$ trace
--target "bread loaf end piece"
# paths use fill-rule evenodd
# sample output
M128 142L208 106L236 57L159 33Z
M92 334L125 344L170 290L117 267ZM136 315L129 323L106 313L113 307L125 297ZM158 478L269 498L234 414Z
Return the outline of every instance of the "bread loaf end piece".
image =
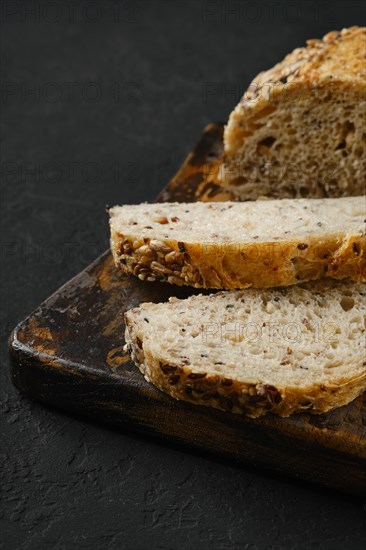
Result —
M253 81L240 102L231 114L224 135L225 160L220 175L221 183L235 193L243 201L265 196L274 198L295 197L338 197L365 194L366 150L365 117L366 107L366 28L352 27L338 32L330 32L322 40L309 40L306 47L296 49L271 69L260 73Z

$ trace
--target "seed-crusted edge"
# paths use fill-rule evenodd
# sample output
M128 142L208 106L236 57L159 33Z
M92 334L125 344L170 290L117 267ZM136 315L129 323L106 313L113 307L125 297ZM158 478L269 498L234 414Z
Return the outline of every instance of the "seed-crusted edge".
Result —
M111 225L111 247L116 266L124 272L137 276L140 280L145 281L153 282L157 280L179 285L188 285L200 288L204 286L204 282L199 269L188 253L186 248L183 242L175 241L163 241L135 235L131 236L127 236L119 233L114 230L113 225Z
M271 413L284 417L297 413L321 414L348 404L360 395L366 390L366 372L341 384L316 384L310 387L305 391L298 388L278 387L261 382L255 384L238 381L223 376L200 372L194 372L190 364L182 366L177 364L169 364L160 357L155 357L145 345L142 333L138 329L138 322L133 320L139 308L135 308L125 312L125 333L126 349L146 380L175 399L209 407L236 414L242 414L250 418L256 418Z
M337 60L338 78L342 78L344 82L354 87L360 85L364 89L364 80L365 70L362 58L364 49L365 31L364 27L353 26L339 31L331 31L319 39L310 39L306 41L306 46L297 48L288 54L270 69L262 71L256 76L241 99L238 105L251 112L267 103L266 95L261 94L262 89L269 83L283 85L272 89L273 96L283 94L288 88L298 84L311 90L314 85L318 85L321 77L331 85L334 77L330 80L328 72L323 75L321 71L324 61L329 59L329 55L333 54L332 49L337 46L338 41L355 37L358 41L360 53L352 68L352 79L344 75L344 68ZM348 56L355 52L347 51ZM355 49L355 44L351 43L352 49Z
M170 239L158 240L138 235L125 235L116 231L111 221L111 248L116 266L126 273L136 276L141 280L150 282L159 281L179 285L187 285L197 288L228 289L257 288L265 288L290 285L326 277L337 279L349 279L360 282L366 281L366 235L361 233L347 234L340 233L329 235L328 239L319 240L316 235L308 236L305 242L293 239L286 241L242 245L244 243L211 243L208 254L202 243L187 243ZM250 256L255 246L257 260Z

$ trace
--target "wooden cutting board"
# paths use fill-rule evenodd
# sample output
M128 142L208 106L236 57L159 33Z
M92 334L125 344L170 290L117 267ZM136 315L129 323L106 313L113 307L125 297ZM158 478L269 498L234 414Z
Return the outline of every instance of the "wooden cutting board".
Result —
M303 414L284 419L269 415L258 420L176 401L148 384L124 352L124 311L144 301L162 301L173 295L184 297L192 293L191 289L156 283L144 283L124 275L114 267L110 253L106 252L85 270L61 288L15 328L10 338L11 372L14 385L21 391L32 397L55 406L117 425L124 429L140 431L191 448L211 452L241 464L249 463L326 486L360 495L366 495L366 393L350 404L330 413L316 416ZM202 137L177 174L159 197L160 201L226 200L232 198L214 181L222 152L222 124L207 126Z

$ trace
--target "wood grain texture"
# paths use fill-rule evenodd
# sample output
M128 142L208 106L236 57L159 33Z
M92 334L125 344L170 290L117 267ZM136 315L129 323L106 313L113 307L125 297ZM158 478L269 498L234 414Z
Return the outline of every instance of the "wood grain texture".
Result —
M114 267L111 255L108 251L43 303L37 310L14 329L9 344L12 366L12 381L19 390L46 403L123 427L149 434L189 447L211 452L239 463L251 463L288 475L359 495L366 495L366 395L364 394L352 403L333 412L317 416L303 414L284 419L271 415L255 420L174 400L147 383L123 351L124 339L123 312L143 301L159 302L171 296L185 297L192 293L191 289L156 283L144 284L137 279L125 276ZM194 150L165 190L159 196L158 201L170 200L183 201L232 199L215 182L215 175L222 150L222 125L210 125Z

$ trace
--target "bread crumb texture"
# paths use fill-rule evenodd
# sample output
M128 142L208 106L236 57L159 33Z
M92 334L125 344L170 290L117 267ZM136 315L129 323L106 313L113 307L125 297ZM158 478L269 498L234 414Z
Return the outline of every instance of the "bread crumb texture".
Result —
M220 292L206 296L199 295L183 300L173 298L167 303L154 304L146 303L126 313L126 345L133 359L147 380L176 399L255 417L271 412L284 416L297 412L322 413L350 402L366 389L365 323L366 317L366 285L355 283L348 284L332 281L319 281L310 286L306 284L287 288L264 290L251 289L238 291Z

